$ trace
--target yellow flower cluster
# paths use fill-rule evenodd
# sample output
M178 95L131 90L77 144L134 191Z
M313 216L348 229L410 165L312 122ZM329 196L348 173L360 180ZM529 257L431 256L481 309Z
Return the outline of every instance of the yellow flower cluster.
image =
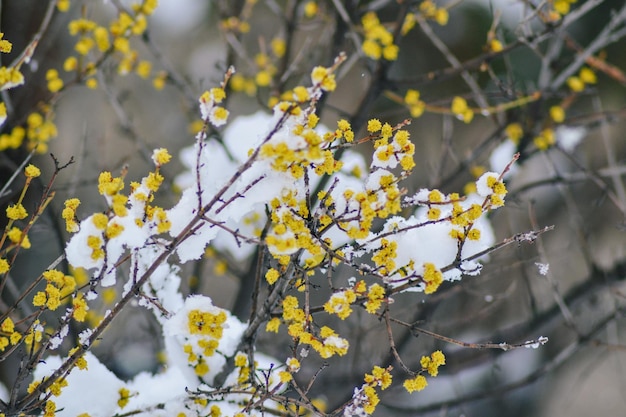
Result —
M370 374L365 374L364 380L365 382L361 388L362 392L362 398L359 399L359 405L366 414L369 415L373 414L380 400L375 388L379 387L383 390L387 389L392 383L391 367L387 368L383 368L375 365Z
M36 152L41 153L45 153L48 148L48 143L50 139L58 135L57 128L52 119L54 115L51 111L46 111L44 116L37 112L32 113L27 117L26 126L26 136L28 140L28 149L36 149Z
M87 311L88 313L89 308L86 301L82 296L78 295L73 298L72 305L73 309L72 310L72 316L76 321L80 322L84 322L87 316Z
M365 14L362 18L362 23L364 35L364 40L362 44L362 51L366 56L375 60L383 58L388 61L396 60L398 56L399 48L394 42L392 33L383 26L375 12L371 11Z
M578 1L576 0L551 0L552 6L555 12L559 15L558 17L565 15L569 13L571 8L571 5L576 3Z
M445 365L445 355L440 351L435 351L430 356L423 356L420 361L422 369L418 375L411 379L406 380L403 385L406 390L410 393L423 390L428 385L426 377L421 374L425 372L434 377L438 375L438 368L443 365Z
M193 310L188 313L188 329L190 334L197 335L208 336L215 339L221 339L223 332L223 325L226 321L227 317L224 311L220 311L216 314L210 312L197 310Z
M248 356L241 352L238 352L235 356L234 363L235 367L239 369L238 380L238 384L243 384L249 381L250 369L248 360Z
M519 144L519 142L523 136L524 132L522 127L520 123L514 122L506 126L505 131L506 136L515 144Z
M24 337L24 343L28 349L34 348L36 349L36 345L42 341L44 329L39 320L35 320L31 326L28 332Z
M324 309L327 313L336 315L343 320L350 316L352 312L351 304L355 302L357 298L357 295L353 289L347 289L337 292L333 293L328 301L324 305Z
M123 177L113 177L111 173L107 171L104 171L99 174L98 183L98 190L100 194L111 199L114 213L120 216L124 216L126 213L126 209L125 205L127 201L127 197L119 193L124 189L124 182Z
M0 351L4 351L9 345L15 346L22 338L22 334L18 331L15 330L15 326L13 320L9 317L7 317L0 326Z
M565 110L562 106L556 105L555 106L551 106L549 110L550 117L554 122L558 123L562 123L565 119Z
M206 358L214 355L218 346L223 333L227 317L226 313L220 309L216 311L206 311L195 309L188 312L187 317L189 335L200 336L196 343L198 348L196 350L192 344L188 343L183 346L183 350L187 355L188 364L193 367L196 375L201 376L206 374L210 371Z
M426 356L423 356L420 361L421 366L424 371L428 372L429 375L434 377L438 375L438 368L443 365L445 365L445 355L439 350L432 353L430 357Z
M452 101L451 108L451 112L458 118L466 123L470 123L473 119L474 113L469 107L466 100L463 97L455 96Z
M506 187L504 183L496 177L491 174L487 179L487 186L492 189L493 193L490 197L489 203L491 208L496 208L500 207L504 205L504 198L507 193Z
M138 60L138 52L131 47L130 40L133 36L140 36L146 31L148 23L147 19L154 11L158 4L158 0L145 0L132 5L132 12L120 11L117 17L106 27L86 18L73 19L68 25L70 35L78 37L74 47L79 57L69 56L64 63L65 71L78 71L81 79L86 79L85 84L90 88L97 88L97 80L93 77L95 73L95 64L99 58L86 62L85 57L89 56L92 51L96 50L103 56L109 55L120 57L117 70L120 75L125 75L134 70L140 77L145 78L149 77L151 70L151 62ZM49 79L49 89L54 92L54 89L59 87L59 82L53 83Z
M5 34L0 32L0 53L10 53L12 50L12 44L9 40L3 39L4 35Z
M63 274L62 272L55 270L48 270L43 273L43 277L46 279L47 283L45 290L36 293L33 299L33 306L40 307L44 306L50 310L56 310L61 304L61 300L75 290L76 286L76 282L73 276Z
M225 19L220 22L220 28L224 31L236 33L248 33L250 30L250 25L246 20L242 20L235 16L232 16Z
M273 76L276 74L277 69L269 55L264 53L260 53L255 56L255 62L257 69L255 78L255 82L257 86L262 87L267 87L271 84Z
M117 402L118 406L123 409L128 403L131 395L130 391L127 388L123 387L118 390L119 398Z
M418 90L408 89L405 95L404 101L409 110L411 117L416 118L420 117L423 113L426 106L425 102L420 99L420 94Z
M13 220L20 220L26 218L28 215L27 211L21 203L16 203L18 204L9 205L6 210L6 214L8 219Z
M14 67L0 66L0 91L6 90L15 87L24 83L24 79L23 75L20 71L20 66L23 61L21 61ZM3 40L4 33L0 32L0 53L10 53L12 50L12 43L4 38Z
M119 217L126 217L129 211L127 205L129 197L122 193L124 186L124 174L119 177L113 177L109 171L102 171L98 179L98 192L104 196L111 209L106 213L97 213L90 217L96 232L87 236L85 244L91 249L91 259L97 261L105 258L105 245L108 240L118 237L126 230L119 220ZM164 233L170 229L171 223L167 216L167 212L161 207L150 205L154 198L154 194L162 184L164 179L159 170L162 164L168 163L171 158L167 150L161 148L154 151L153 158L156 166L155 170L143 178L141 183L132 182L130 187L135 217L134 222L139 227L143 227L146 221L150 222L150 228L158 233ZM81 201L77 199L70 199L65 202L65 206L62 215L66 222L66 229L70 232L76 232L80 229L76 216L76 210Z
M20 85L24 83L24 77L19 68L2 66L0 69L0 91L6 90Z
M347 351L349 346L348 341L338 336L331 328L324 326L315 334L311 333L307 328L307 323L312 321L312 316L305 320L305 313L299 306L297 298L293 296L286 296L282 304L283 310L282 317L284 321L288 326L288 333L295 341L302 344L311 346L322 358L328 358L335 355L343 356Z
M0 258L0 275L3 274L4 274L10 270L10 265L6 259L2 258Z
M209 122L216 127L224 125L227 121L230 112L223 107L218 105L226 98L226 94L223 88L212 88L204 92L199 99L201 115L203 120Z
M579 72L578 75L569 77L566 82L569 88L574 92L578 92L583 91L586 85L593 84L597 84L597 77L593 70L588 67L582 67Z
M45 403L43 417L54 417L56 414L56 404L51 400L47 400Z
M236 73L231 77L229 85L232 91L237 92L243 92L249 96L254 97L257 91L257 87L255 78L247 77L240 73Z
M70 198L64 202L64 208L62 211L62 217L66 223L66 230L71 233L77 232L79 230L79 226L76 215L76 211L81 202L78 198Z
M443 7L437 7L433 0L423 0L419 7L421 14L426 18L435 20L439 25L444 26L448 23L449 18L449 14L447 9Z
M337 122L337 129L333 132L329 132L325 134L324 139L325 141L330 142L334 140L339 140L343 138L346 142L351 143L354 139L354 132L349 122L344 119L342 119Z
M449 18L449 14L447 9L443 7L439 8L436 5L432 0L423 0L419 7L419 11L415 13L408 13L405 18L401 30L402 35L405 35L414 28L417 21L420 16L425 19L433 20L443 27L448 23Z
M62 80L60 79L58 71L55 69L49 69L46 73L47 86L49 91L53 93L57 93L63 88L64 84Z
M436 291L443 281L443 275L439 269L432 263L425 263L424 266L423 280L426 285L424 292L426 294L430 294Z
M315 66L312 71L311 76L314 88L321 88L322 90L330 92L335 90L336 86L335 74L334 74L332 69L330 68L319 66Z
M553 146L556 142L554 131L552 128L546 128L541 131L539 135L533 138L533 142L539 150L545 150Z
M380 138L374 142L375 152L375 157L380 161L386 162L392 159L399 161L402 169L408 173L413 169L415 165L414 160L415 146L409 139L409 132L405 130L398 130L393 137L393 141L389 142L391 136L393 131L391 125L385 123L381 128L381 134ZM396 197L389 196L389 200L397 200ZM394 186L397 181L395 178L392 182Z
M279 271L273 268L270 268L265 275L266 281L267 279L268 284L272 285L277 281L280 276L280 275Z
M16 227L13 227L7 231L7 236L11 242L15 245L19 245L21 248L28 249L32 246L27 235L20 229Z
M3 151L7 149L16 149L21 146L26 135L26 130L21 126L15 126L10 133L4 133L0 135L0 151Z
M380 240L380 245L373 257L372 260L376 265L378 273L384 276L392 275L396 269L395 259L397 254L397 247L398 245L396 241L390 241L384 238Z

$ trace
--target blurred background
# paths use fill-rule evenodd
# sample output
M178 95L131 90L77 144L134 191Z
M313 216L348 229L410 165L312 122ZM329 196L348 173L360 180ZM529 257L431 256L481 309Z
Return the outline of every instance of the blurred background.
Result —
M447 285L432 296L398 295L393 306L394 316L439 334L467 343L518 343L546 336L550 341L539 349L491 350L464 347L394 328L397 348L407 364L415 366L422 355L441 348L448 361L426 390L409 396L399 385L385 392L375 415L502 416L565 416L616 415L626 407L626 357L624 309L626 262L625 122L626 8L621 2L596 0L548 1L484 0L431 2L448 13L447 25L426 17L400 40L397 61L367 59L359 48L362 39L361 17L372 10L391 32L407 13L424 11L421 1L318 1L274 0L242 1L160 0L147 32L134 43L140 58L153 62L149 77L117 75L117 61L106 62L97 70L98 89L76 85L52 100L58 136L50 141L48 151L64 164L73 156L76 162L61 172L53 188L58 191L51 211L30 233L33 249L23 253L13 274L32 278L59 256L67 235L59 216L64 199L78 196L83 203L79 212L88 213L106 208L96 186L99 172L128 170L127 179L137 180L152 168L151 149L166 146L174 156L193 143L198 120L197 99L206 88L218 85L228 65L234 65L242 83L228 96L231 118L266 109L273 98L301 83L306 84L313 65L329 65L341 50L349 57L338 73L338 87L320 105L322 122L332 129L340 118L350 119L363 136L363 123L373 116L394 125L412 116L402 99L408 89L418 90L427 110L408 127L416 147L416 170L404 184L410 194L424 187L459 193L483 170L501 170L506 162L492 168L490 159L497 149L510 159L516 150L521 158L506 180L509 193L506 206L491 215L497 242L522 232L555 226L532 243L514 243L492 254L480 275ZM60 68L76 42L67 32L68 21L82 14L103 24L129 2L72 1L68 13L55 13L30 64L24 66L26 86L2 93L13 102L13 115L2 128L8 133L44 100L50 100L45 75L47 68ZM331 372L320 372L312 391L333 409L353 395L346 387L357 386L373 364L393 364L383 326L376 318L360 310L349 321L332 324L353 345L347 357L328 359ZM119 375L128 379L140 371L158 369L160 347L153 342L160 329L150 314L138 307L127 310L120 326L111 327L95 353ZM233 310L245 319L254 259L238 265L228 253L213 253L197 264L184 266L185 290L211 295L216 305ZM14 53L3 57L5 65L18 56L39 28L46 8L37 0L2 1L1 30L14 45ZM259 350L281 359L290 355L288 335L270 336L259 334ZM1 151L0 181L5 181L29 152L26 148ZM162 205L169 207L176 201L175 177L186 169L177 157L164 170L170 192L161 193ZM477 114L466 124L449 111L454 96L464 97ZM584 67L591 68L598 80L574 92L565 81ZM546 127L554 130L555 144L542 151L535 140ZM508 145L507 126L517 122L524 131L517 145ZM254 76L269 65L276 71L269 86L260 85ZM272 53L272 39L286 39L287 52L281 58ZM554 104L565 108L565 120L556 122L549 112ZM36 163L52 173L52 159L44 154L35 156ZM567 3L570 11L551 21L549 12ZM310 367L297 374L303 382L311 378L318 368ZM321 289L313 304L322 304L329 294ZM364 144L357 149L368 159L372 145ZM155 89L155 80L166 75L163 89ZM508 105L539 92L526 104ZM502 51L488 43L493 37L502 43ZM11 364L3 364L5 379L11 374ZM307 4L314 3L317 11L307 16ZM265 52L270 64L254 58ZM479 114L485 103L495 111ZM547 274L542 274L539 265L550 265Z

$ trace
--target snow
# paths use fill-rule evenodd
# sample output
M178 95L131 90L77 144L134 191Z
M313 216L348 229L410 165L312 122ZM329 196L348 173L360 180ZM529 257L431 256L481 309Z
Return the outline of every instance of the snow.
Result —
M119 397L118 391L124 386L124 382L119 379L89 351L83 356L87 360L88 368L84 370L74 369L66 378L68 386L63 389L60 396L52 398L57 407L56 417L74 417L86 412L92 417L107 417L115 414L118 408L117 401ZM39 363L34 372L33 377L34 381L40 381L44 378L49 376L64 363L60 356L50 356L43 362Z

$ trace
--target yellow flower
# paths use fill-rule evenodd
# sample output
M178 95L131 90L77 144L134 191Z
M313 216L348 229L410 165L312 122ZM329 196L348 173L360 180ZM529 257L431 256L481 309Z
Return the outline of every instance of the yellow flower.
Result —
M305 4L304 9L304 14L307 18L311 18L315 16L316 15L318 11L318 7L316 2L314 1L309 1Z
M367 128L368 132L373 133L380 131L382 129L382 125L379 119L371 119L368 121Z
M41 172L39 168L31 164L29 164L25 169L25 175L30 178L35 178L40 176Z
M265 277L267 281L270 285L272 285L277 281L280 276L280 274L276 269L272 268L270 269L269 269L265 275Z
M72 56L69 56L64 62L63 67L64 71L68 72L76 70L78 66L78 61L76 57Z
M97 47L99 51L103 52L107 51L110 47L109 34L107 29L103 27L97 27L93 32L94 37Z
M435 220L439 219L441 212L442 211L438 208L432 207L428 209L427 216L430 221L431 220Z
M560 123L564 121L565 117L565 113L564 109L560 106L551 106L549 110L550 116L553 121L557 123Z
M13 333L14 331L14 324L11 318L9 317L7 317L2 323L2 325L0 327L1 330L6 333Z
M100 230L104 230L107 226L108 222L108 218L105 214L101 213L95 213L92 217L92 222L96 227L96 228Z
M126 388L121 388L118 390L119 396L120 397L117 402L117 403L120 408L123 408L128 404L130 395L130 391Z
M6 259L0 258L0 274L3 274L9 271L10 267L10 266Z
M317 66L312 70L311 77L313 84L319 84L322 89L326 91L333 91L336 86L335 76L331 73L329 69L321 66Z
M406 390L410 393L423 390L428 385L427 381L425 377L421 375L419 375L412 379L410 379L405 381L403 385Z
M591 69L587 67L582 67L579 73L579 77L584 83L589 84L594 84L597 82L597 78L595 73Z
M467 103L465 99L461 97L455 96L452 101L451 108L452 112L456 114L463 114L467 109L468 108Z
M86 302L84 298L80 297L74 297L73 302L73 308L72 317L79 322L84 322L87 314L88 307Z
M440 270L436 268L435 264L429 263L425 263L424 266L423 280L426 283L425 294L430 294L436 291L440 285L443 281L443 276Z
M435 13L435 17L434 15L435 20L439 25L444 26L448 23L449 18L449 14L446 8L439 8Z
M163 89L165 85L167 78L167 73L163 71L162 71L157 74L153 80L153 87L157 90L159 91Z
M516 144L518 144L524 133L522 127L519 123L512 123L508 125L507 125L505 129L505 133L509 139L515 143Z
M286 43L284 39L280 38L273 38L270 45L275 56L279 58L283 57L286 51Z
M499 52L503 50L503 46L501 42L497 39L491 39L489 42L489 50L492 52Z
M292 376L290 372L286 371L280 371L279 374L279 378L281 382L282 383L286 383L292 380Z
M163 182L164 178L162 175L157 172L150 172L146 178L146 185L151 191L156 192L159 188Z
M12 43L4 39L2 39L4 35L5 34L0 32L0 52L5 53L10 53L12 49Z
M574 76L568 78L566 82L568 86L572 91L577 92L584 90L585 85L583 81L578 77Z
M367 39L363 41L362 46L363 53L368 57L376 60L380 59L382 53L380 45L375 41L371 39Z
M266 70L261 70L256 74L255 79L256 84L260 87L266 87L270 85L271 81L271 77L270 73Z
M452 101L451 108L452 113L462 120L466 123L470 123L473 118L473 114L472 110L468 106L467 102L463 97L455 96Z
M141 78L146 79L150 76L151 71L152 67L152 63L150 61L144 60L138 63L135 71Z
M278 332L280 325L280 319L279 319L275 317L268 321L265 331L269 332L278 333Z
M11 205L6 209L6 213L7 217L11 220L18 220L26 218L28 215L27 211L21 203L17 203L19 204Z
M166 148L158 148L153 151L152 159L155 164L155 165L160 166L166 164L171 160L171 156Z
M95 90L98 86L98 81L94 78L90 78L85 81L85 83L86 87L93 90L94 88Z
M216 339L221 339L223 332L223 325L227 319L226 314L222 311L216 314L205 312L198 310L193 310L188 313L188 327L190 334L198 334L212 337Z

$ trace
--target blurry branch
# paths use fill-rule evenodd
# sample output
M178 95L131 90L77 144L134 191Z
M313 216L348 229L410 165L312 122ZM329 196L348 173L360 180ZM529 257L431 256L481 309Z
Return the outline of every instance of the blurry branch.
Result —
M473 77L469 73L467 68L463 66L461 62L453 55L447 46L434 32L427 21L420 15L417 16L417 21L424 34L425 34L452 66L455 70L459 71L462 78L466 83L472 92L475 100L480 107L485 108L490 107L481 88Z
M32 39L19 56L14 59L10 66L20 69L18 68L23 64L29 62L35 52L41 38L48 28L55 10L57 1L55 0L49 0L47 6L45 13L37 32L33 35ZM8 90L2 90L2 100L6 105L8 114L13 114L13 107Z
M495 398L512 391L522 388L531 384L543 377L553 372L570 359L586 345L596 343L595 338L610 324L620 319L626 310L620 309L604 317L589 331L580 335L577 339L561 350L558 354L543 365L525 377L511 383L501 385L493 388L478 392L460 396L450 399L415 407L402 407L382 400L381 405L397 414L402 414L409 413L412 415L456 407L469 403L484 399Z
M565 324L576 332L578 332L578 326L574 319L571 311L561 295L559 288L559 283L548 266L546 271L542 273L549 285L551 289L554 302L558 307L565 323ZM548 255L542 238L540 236L536 241L537 250L541 264L548 265ZM529 214L531 226L535 228L538 227L536 215L533 205L530 205Z
M613 37L613 31L626 20L626 4L624 4L619 12L615 13L611 19L601 32L596 37L584 50L583 52L578 54L574 60L553 80L550 86L551 89L555 90L562 86L565 81L579 69L587 59L601 49L605 47L610 43L618 40Z
M608 129L608 123L605 121L600 121L600 133L605 150L606 159L608 167L611 173L611 179L616 196L616 204L621 210L622 214L626 216L626 189L621 176L616 173L618 165L615 155L615 150L610 141ZM592 101L594 109L598 112L602 112L602 105L601 100L597 97L593 97Z
M554 35L555 26L549 26L542 32L538 34L531 34L525 37L521 36L515 41L503 46L503 50L496 52L486 52L468 60L460 63L461 65L428 72L428 73L409 78L396 78L391 80L395 85L417 87L429 84L433 82L442 82L463 74L465 72L478 69L485 63L493 60L497 58L509 55L513 50L524 46L533 49L539 44L550 38ZM606 0L588 0L563 18L558 27L562 30L577 21L587 13L605 1Z
M497 397L509 392L529 385L555 370L588 344L604 345L595 338L610 324L621 319L625 311L619 307L600 318L587 332L575 333L574 340L565 347L555 356L533 372L517 381L491 389L417 407L402 407L383 401L385 406L397 413L420 413L458 406L482 399ZM565 305L579 307L597 297L599 293L607 291L619 295L619 287L626 279L626 262L614 266L611 270L605 271L593 269L585 280L571 290L562 298ZM537 332L550 334L555 331L562 323L561 315L559 306L555 304L551 308L520 324L495 332L494 337L504 340L529 338L530 333ZM463 350L446 354L449 372L455 373L468 368L474 368L484 361L479 360L486 355L480 351L470 351ZM436 338L433 332L425 331L419 332ZM422 308L427 308L433 301L429 299ZM485 358L490 362L494 360L492 354ZM413 330L416 326L401 322ZM506 354L501 351L498 355Z
M160 65L167 72L169 80L185 98L193 109L196 105L198 100L196 96L195 90L190 81L176 70L173 66L160 50L158 46L154 43L150 35L147 31L141 36L144 43L153 56Z
M397 319L391 318L391 321L407 328L414 334L421 333L443 342L452 344L463 347L474 349L499 349L505 351L524 347L527 348L542 345L548 342L548 337L540 337L536 339L518 343L511 343L507 342L495 343L490 342L482 343L474 343L461 341L456 339L438 334L418 327L414 324L407 323Z
M100 70L98 76L100 87L104 93L114 113L118 120L120 128L129 138L136 148L143 161L150 165L152 164L152 149L142 135L137 130L134 124L120 100L118 95L113 86L107 82L106 78ZM166 177L171 178L171 176L166 175ZM167 171L164 167L163 171Z
M589 172L573 172L569 173L561 172L553 176L530 182L524 184L512 189L509 194L510 198L514 199L519 197L524 193L531 191L539 187L545 186L549 186L557 184L572 184L589 181L590 177ZM602 168L593 174L601 177L626 176L626 166L621 165L611 168Z

